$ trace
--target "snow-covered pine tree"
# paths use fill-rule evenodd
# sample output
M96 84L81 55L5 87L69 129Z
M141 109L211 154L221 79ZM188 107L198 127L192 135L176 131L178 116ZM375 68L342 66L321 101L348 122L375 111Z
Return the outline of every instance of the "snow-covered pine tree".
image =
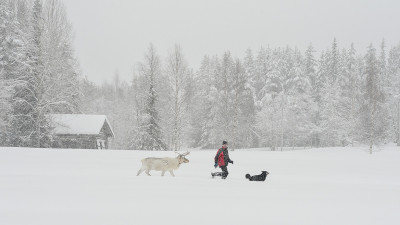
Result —
M388 101L391 117L393 119L391 125L394 131L394 139L399 147L400 145L400 44L391 48L389 52L388 61L387 71L388 77L390 82L385 85L388 90Z
M272 57L272 50L268 48L266 48L266 49L262 47L258 52L257 56L255 61L254 74L251 78L251 82L252 86L255 90L256 100L256 104L259 109L263 108L262 107L262 100L264 96L265 93L264 88L267 82L268 77L270 72L273 70Z
M195 147L208 148L215 148L216 145L220 144L218 140L221 137L216 136L219 131L216 129L221 125L218 123L219 101L219 95L217 81L217 77L220 65L219 58L216 56L211 57L205 56L202 61L200 69L196 74L195 79L198 91L195 94L193 102L197 102L192 115L191 124L194 129L192 135Z
M144 77L139 75L134 71L133 78L131 88L131 92L130 99L131 97L133 102L132 106L132 115L129 117L132 117L129 134L130 139L128 148L132 149L143 149L143 145L144 141L141 139L145 136L146 130L144 126L145 113L145 94L144 96L146 86Z
M351 120L350 125L352 128L350 135L351 139L350 139L352 146L354 146L354 142L357 138L357 130L359 130L359 126L357 125L357 121L359 116L358 113L361 106L362 92L362 83L363 85L362 77L363 73L364 63L362 56L355 56L356 51L353 43L349 52L349 56L348 71L350 75L350 86L353 86L354 90L350 90L351 108ZM354 59L354 65L353 62L353 57Z
M385 94L385 104L384 108L387 110L388 114L387 121L389 125L387 131L385 135L387 140L395 140L395 130L394 121L396 117L394 110L396 105L396 101L392 98L394 97L393 93L392 88L395 83L391 76L388 72L388 65L386 53L386 47L385 40L383 39L380 46L380 52L378 60L379 68L379 85L381 89Z
M158 85L159 87L158 79L160 79L161 73L161 62L159 58L153 45L151 44L148 49L144 57L144 61L139 64L139 74L145 77L146 85L148 89L146 90L145 111L145 117L144 122L141 126L145 126L145 131L144 136L140 139L143 141L141 149L150 150L166 150L168 149L163 139L162 134L161 128L159 124L160 122L158 103L159 98L158 91Z
M381 77L380 81L380 85L385 89L388 85L386 84L390 83L390 79L388 75L387 77L387 66L386 47L385 40L383 39L380 46L380 53L378 61L379 67L379 76Z
M244 120L246 120L245 125L248 126L244 132L246 132L248 137L245 146L258 147L259 143L259 135L255 129L256 123L257 107L256 102L257 96L253 78L256 73L256 66L254 56L251 49L247 49L243 60L243 64L245 76L247 81L246 84L246 89L243 97L245 98L244 103L243 110L243 114L249 116Z
M338 77L339 75L339 71L340 67L339 63L340 59L340 55L339 52L336 38L334 38L330 54L330 62L329 60L330 66L330 74L329 79L332 79L331 83L334 83Z
M248 88L250 88L252 93L254 94L253 99L256 99L255 79L253 78L256 74L256 65L253 53L251 49L247 49L243 60L243 65L245 72L246 77L248 84Z
M0 2L0 109L0 145L7 145L16 146L19 141L12 138L15 134L12 126L13 122L17 122L13 114L13 97L21 84L18 79L24 74L26 67L26 49L25 49L27 41L20 23L18 16L18 8L14 1L2 0Z
M317 60L314 57L315 50L311 43L310 43L305 53L304 67L304 72L310 83L310 103L311 101L310 114L311 121L310 128L310 133L311 137L310 144L311 147L316 146L318 147L320 143L320 133L319 129L320 119L320 112L321 94L321 81L319 78L320 73L318 73L316 68L318 64Z
M190 124L192 128L190 135L190 139L193 141L190 141L189 146L194 147L205 147L201 145L203 145L208 138L208 134L205 130L206 123L208 122L206 118L208 114L207 110L211 104L208 104L207 100L207 96L210 92L206 89L211 89L211 82L208 80L211 75L211 70L210 66L211 64L209 56L204 56L201 63L199 70L194 75L195 90L197 89L193 97L193 102L197 103L192 105L192 110L190 120Z
M304 67L304 73L308 76L311 83L314 87L317 79L316 76L316 69L317 63L314 56L315 50L312 44L313 43L310 43L307 48L305 52Z
M266 94L263 99L263 103L266 107L262 107L260 111L257 112L256 120L256 124L257 132L260 137L261 145L270 147L270 149L274 151L278 145L279 137L278 138L279 133L278 126L280 119L280 113L276 113L280 111L278 98L272 98L272 94Z
M317 73L315 81L312 87L312 98L315 104L315 113L312 120L313 124L313 128L312 132L315 137L314 143L316 147L320 147L324 145L323 130L323 126L324 122L322 113L323 107L324 88L329 72L329 58L328 60L329 51L326 52L322 51L320 57L317 63Z
M369 150L372 155L373 144L376 144L380 140L382 140L386 127L386 121L384 105L385 105L385 96L383 91L380 85L379 68L379 62L376 57L376 51L372 44L368 48L365 58L366 67L365 72L365 88L363 94L364 100L362 105L360 114L362 123L364 127L363 131L364 137L369 143Z
M392 82L387 72L387 65L386 44L384 39L383 39L380 45L380 52L378 60L379 68L378 82L379 88L383 92L384 96L384 104L382 107L382 112L381 116L384 116L384 118L379 118L382 119L382 125L385 126L382 136L383 140L385 143L392 139L393 141L393 133L394 133L390 126L391 123L392 125L393 118L391 113L390 112L390 103L391 97L389 85Z
M348 92L353 87L349 88L350 81L349 73L347 70L347 63L349 60L348 52L344 48L339 56L337 80L337 91L336 89L337 95L337 99L335 99L334 108L334 112L335 118L334 123L336 123L338 128L335 132L336 132L337 141L335 145L339 145L346 146L349 142L349 135L351 128L349 124L350 119L348 118L351 114L350 113L350 100Z
M284 66L285 62L283 51L279 48L273 50L271 55L266 58L266 52L260 51L257 62L258 73L262 73L263 75L260 74L260 80L262 87L259 94L261 110L257 115L259 123L257 127L262 136L262 139L265 145L269 146L272 150L276 150L277 146L281 145L282 128L282 110L284 106L282 104L286 100L282 94L283 83L282 82L284 73L286 72Z
M342 146L350 143L353 145L356 138L357 122L357 116L360 106L360 102L361 90L360 85L362 82L359 75L357 70L356 51L352 43L349 50L344 50L342 56L339 81L340 91L340 100L337 106L337 111L340 116L341 120L341 125L343 128L341 134L341 142Z
M188 67L188 71L187 82L185 82L185 86L184 87L186 94L186 111L184 115L185 126L183 127L182 144L188 146L193 146L193 139L191 138L192 134L195 129L195 128L192 123L192 119L191 117L193 116L196 109L194 102L195 97L197 94L199 90L198 91L197 85L194 74L193 69Z
M9 141L12 146L33 146L38 147L49 146L49 140L48 121L46 120L45 113L42 109L41 104L45 79L44 78L44 68L42 54L43 47L42 46L43 21L42 16L42 6L39 0L34 2L31 19L29 19L29 26L26 26L25 36L28 41L24 44L24 48L26 59L24 63L25 67L21 67L24 71L14 78L15 86L15 91L12 97L12 111L9 122L10 129Z
M324 146L335 146L339 144L341 138L339 133L340 129L340 115L336 112L340 99L339 95L340 91L339 81L340 73L340 56L339 52L337 48L337 44L336 39L334 39L331 50L327 52L327 56L325 65L328 66L325 70L326 74L325 75L326 79L323 85L322 91L321 114L322 122L321 127L323 136Z
M311 97L311 86L309 78L312 73L312 66L309 67L309 75L305 71L305 60L299 50L295 49L292 54L292 61L290 82L287 81L291 88L287 91L288 95L288 101L287 105L288 109L286 113L286 123L284 126L287 145L285 146L308 146L311 138L310 132L312 129L312 124L311 119L314 106Z
M32 130L33 135L31 137L31 145L38 148L43 147L50 147L50 130L48 118L46 117L48 103L45 96L46 94L45 90L48 81L48 77L45 68L44 56L43 35L44 30L43 7L41 0L34 0L33 13L31 23L31 41L28 52L32 72L28 76L26 80L28 84L26 88L25 96L21 96L22 104L28 104L30 108L30 112L26 113L31 116L29 123L34 126L29 127L28 130Z
M232 103L232 96L231 94L234 62L230 52L224 52L221 62L221 65L217 82L218 86L217 87L219 91L220 100L219 104L220 108L219 109L220 129L221 129L219 133L220 139L226 140L233 140L232 125L233 124L232 117L233 114L232 109L233 108ZM231 141L231 145L234 145L232 141Z
M253 95L252 91L248 82L248 78L246 75L245 70L240 60L236 59L235 61L232 79L232 96L233 100L232 105L233 106L232 111L233 115L232 120L232 138L233 148L242 148L246 146L251 146L253 141L254 135L252 131L254 125L255 113L255 109L254 104Z

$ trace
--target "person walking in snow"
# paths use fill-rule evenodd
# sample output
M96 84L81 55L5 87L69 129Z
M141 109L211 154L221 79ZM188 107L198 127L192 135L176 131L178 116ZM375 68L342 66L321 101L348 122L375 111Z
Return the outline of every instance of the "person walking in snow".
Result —
M228 163L232 163L233 165L233 161L230 159L228 151L228 143L227 141L223 141L222 146L217 152L217 153L214 159L215 163L214 165L215 169L218 165L221 168L222 172L220 172L212 173L212 177L214 178L214 176L219 176L223 177L221 178L225 180L229 173L227 169Z

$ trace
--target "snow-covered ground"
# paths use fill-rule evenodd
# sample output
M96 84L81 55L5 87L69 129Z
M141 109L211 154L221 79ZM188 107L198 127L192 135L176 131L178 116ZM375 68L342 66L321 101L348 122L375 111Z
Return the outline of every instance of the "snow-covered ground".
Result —
M163 178L158 171L153 171L151 178L144 174L136 176L142 157L150 157L175 156L172 152L74 150L0 148L0 225L104 225L198 224L205 225L218 224L241 225L248 224L329 225L367 225L371 224L382 225L400 224L400 147L388 146L371 155L361 148L329 148L276 152L253 150L240 150L229 152L234 164L229 166L229 176L227 180L211 179L210 172L214 170L212 161L217 149L210 151L192 151L188 157L190 163L183 165L175 173L176 177L171 177L168 171ZM257 174L266 169L270 173L265 182L250 182L244 179L246 173Z

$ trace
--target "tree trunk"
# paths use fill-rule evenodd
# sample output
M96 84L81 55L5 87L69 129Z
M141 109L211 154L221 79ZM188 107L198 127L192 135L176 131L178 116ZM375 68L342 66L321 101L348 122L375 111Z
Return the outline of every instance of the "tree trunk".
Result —
M294 146L295 148L294 143L294 134L292 131L290 134L291 138L292 151L293 149L294 151Z
M370 126L370 132L369 136L370 140L370 149L369 147L370 154L372 154L373 138L373 134L374 136L373 131L373 123L372 114L371 112L371 116L370 119L371 117Z
M178 126L179 126L178 121L180 115L178 114L180 113L179 110L178 101L179 95L178 78L176 74L175 79L175 94L174 99L175 97L174 105L174 109L175 113L174 118L174 130L173 145L174 151L178 151L179 149L178 142L180 141L178 135L179 137L178 130L179 129Z
M275 123L273 123L272 132L272 134L271 139L272 137L271 144L271 150L274 151L275 151L276 147L276 140L275 127Z
M372 149L374 141L374 126L375 120L374 122L375 117L374 116L376 112L376 103L374 100L373 105L373 106L371 110L370 119L371 120L370 123L370 154L372 154Z
M283 106L283 97L282 95L282 99L281 114L281 151L283 151L284 138L283 129L283 117L284 113Z
M312 134L311 136L311 150L313 147L313 140L314 136Z
M41 136L40 131L41 133L40 124L40 112L37 113L36 124L36 147L39 148L41 147Z
M369 136L370 140L370 146L369 151L370 149L370 154L372 154L373 139L373 123L374 122L370 121L371 122L370 127L370 132Z
M397 146L400 146L400 100L398 101L397 110Z
M239 134L238 136L239 118L239 99L238 92L236 92L235 97L234 111L233 126L233 143L232 150L235 150L233 149L238 148Z

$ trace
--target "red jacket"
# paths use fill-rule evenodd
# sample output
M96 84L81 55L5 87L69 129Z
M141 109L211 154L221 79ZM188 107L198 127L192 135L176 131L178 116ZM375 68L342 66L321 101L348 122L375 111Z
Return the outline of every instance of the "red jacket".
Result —
M217 152L216 156L215 157L215 163L218 163L218 166L227 166L229 162L232 162L229 157L228 150L227 148L223 149L225 148L220 148Z

